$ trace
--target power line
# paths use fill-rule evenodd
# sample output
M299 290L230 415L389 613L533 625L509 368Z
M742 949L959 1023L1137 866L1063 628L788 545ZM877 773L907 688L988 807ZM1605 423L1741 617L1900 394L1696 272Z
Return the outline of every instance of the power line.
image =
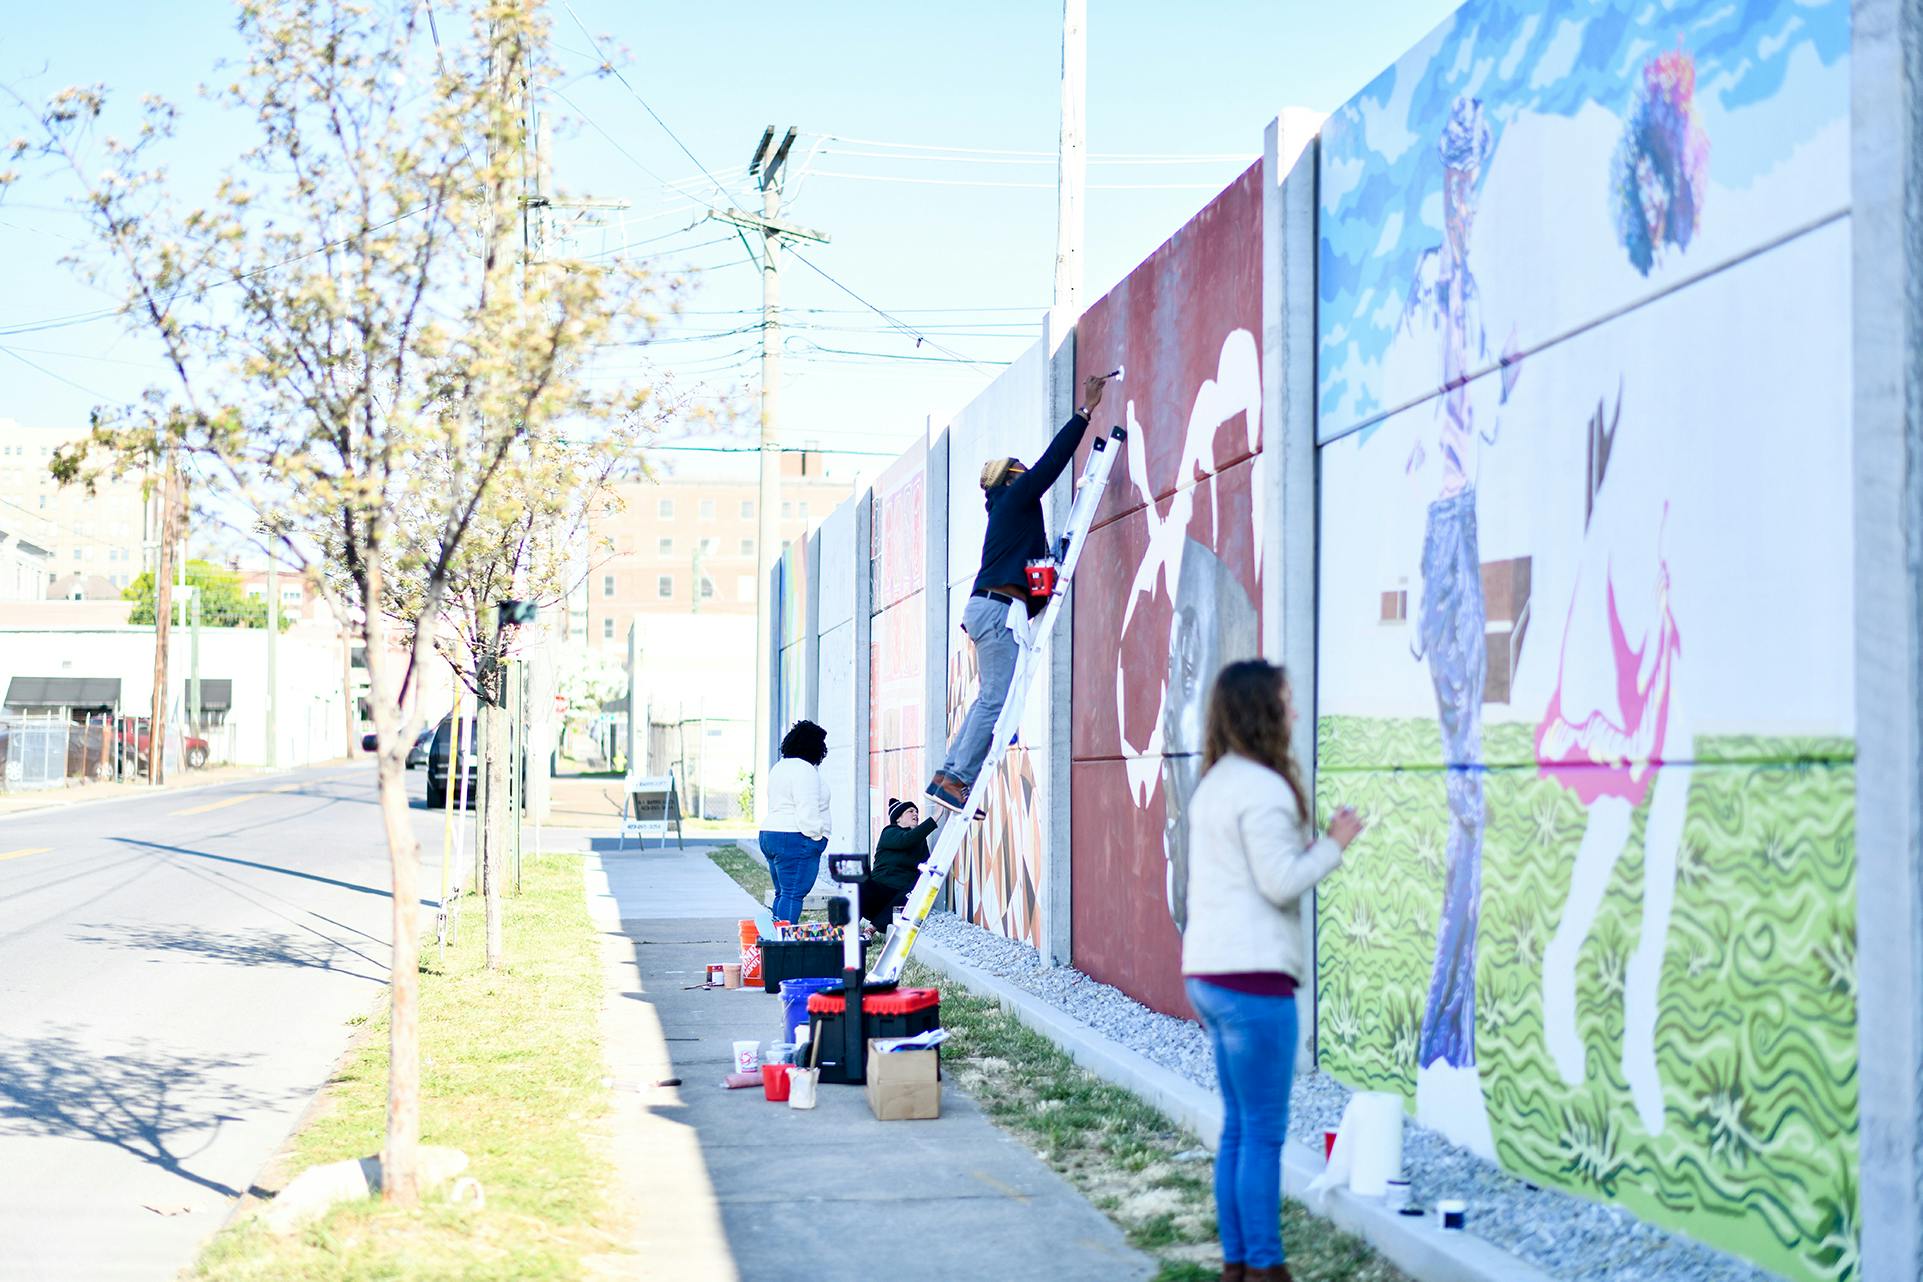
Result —
M812 170L812 176L888 183L966 187L1056 190L1056 183L991 180L948 179L914 176L867 174L845 171ZM1091 190L1218 190L1220 185L1211 183L1103 184L1089 184Z
M1055 163L1059 154L1055 151L887 142L879 140L854 138L836 134L829 138L854 145L904 151L921 151L981 155L993 155L1044 159L1049 163ZM1137 162L1148 163L1202 163L1236 161L1248 161L1250 157L1237 153L1095 153L1090 155L1089 160L1111 163Z
M905 334L915 337L918 346L925 343L948 356L963 362L990 368L987 363L972 360L924 335L914 328L867 299L815 264L797 250L789 250L797 260L851 298L860 303Z
M821 154L874 160L939 162L945 164L967 164L1030 167L1049 167L1059 163L1055 153L1011 153L1005 156L987 155L956 155L920 154L908 150L893 152L822 147ZM1136 166L1157 167L1191 164L1219 165L1233 162L1250 163L1254 157L1224 154L1217 156L1181 156L1159 157L1147 155L1103 158L1091 157L1089 163L1115 166Z
M898 457L902 450L863 450L814 446L777 446L770 451L785 454L816 454L867 457ZM758 455L764 451L758 446L721 447L715 446L642 446L642 452L675 453L695 453L737 455Z
M601 48L599 43L582 21L569 3L563 0L563 6L586 38L603 65L642 107L683 153L706 176L733 208L745 213L727 189L707 169L633 86Z
M68 378L45 367L9 347L0 346L0 352L5 354L35 370L45 376L103 401L114 401L113 397Z

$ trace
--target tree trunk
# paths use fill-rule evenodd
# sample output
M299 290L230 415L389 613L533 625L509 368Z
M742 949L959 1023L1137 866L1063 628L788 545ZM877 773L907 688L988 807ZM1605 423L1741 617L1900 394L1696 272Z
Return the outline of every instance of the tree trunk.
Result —
M157 537L158 553L155 571L155 651L153 685L147 741L148 778L152 785L161 786L165 777L164 752L167 703L169 630L171 621L175 523L176 482L173 458L170 454L163 465ZM140 737L137 732L132 737L136 763L138 759Z
M500 702L509 668L497 662L493 667L489 683L491 699L485 739L487 754L483 762L488 780L483 794L485 841L483 873L485 905L487 967L498 970L503 960L502 924L503 898L506 889L508 844L507 833L509 793L508 784L509 759L507 714Z
M381 1158L383 1201L405 1205L418 1203L418 1155L420 1120L419 1026L419 918L420 847L413 830L405 781L405 756L411 741L404 733L399 701L390 694L378 571L371 571L364 604L366 619L364 631L370 707L377 737L377 771L379 804L390 857L392 923L390 1053L387 1128Z

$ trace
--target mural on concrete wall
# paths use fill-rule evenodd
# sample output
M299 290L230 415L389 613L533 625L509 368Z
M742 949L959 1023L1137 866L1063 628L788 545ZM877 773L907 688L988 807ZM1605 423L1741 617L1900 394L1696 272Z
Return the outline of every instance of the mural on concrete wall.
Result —
M1077 328L1077 380L1126 365L1125 383L1111 390L1098 413L1101 428L1122 421L1130 435L1078 573L1074 622L1072 894L1074 964L1162 1011L1187 1014L1179 971L1179 929L1185 919L1186 800L1199 778L1203 711L1210 679L1223 663L1258 653L1260 586L1266 526L1253 479L1261 438L1261 177L1256 164L1086 314Z
M994 933L1041 947L1041 874L1045 866L1044 805L1038 780L1045 760L1044 740L1026 727L1045 727L1048 700L1034 688L1044 683L1032 685L1023 717L1024 730L989 781L984 820L972 826L949 881L953 911ZM946 725L951 736L959 730L963 716L979 689L979 671L973 648L957 628L948 651ZM967 601L967 586L954 591L950 616L958 618Z
M1847 3L1472 3L1329 120L1321 151L1319 804L1356 804L1374 824L1319 900L1319 1056L1343 1080L1410 1096L1420 1119L1531 1179L1610 1199L1795 1278L1853 1278L1857 1271L1848 169Z
M924 759L924 647L925 627L926 447L919 445L891 467L873 487L870 562L874 615L871 631L868 829L871 843L886 825L888 798L912 798L920 805L927 774Z
M806 695L805 640L809 560L806 541L788 547L774 567L773 608L770 626L778 647L771 675L773 719L770 727L771 741L766 750L770 761L778 755L778 744L786 729L803 715Z
M1005 755L987 786L993 791L986 820L972 826L951 873L949 889L954 911L991 932L1041 946L1040 899L1046 865L1046 797L1039 782L1051 747L1048 720L1050 678L1044 670L1031 682L1018 741ZM954 419L949 428L948 620L959 621L978 568L987 515L978 479L981 461L1010 454L1033 461L1051 436L1047 407L1047 361L1043 344L1036 343L1005 370ZM947 656L945 725L950 738L959 729L961 715L976 694L979 678L973 648L953 622L945 630Z

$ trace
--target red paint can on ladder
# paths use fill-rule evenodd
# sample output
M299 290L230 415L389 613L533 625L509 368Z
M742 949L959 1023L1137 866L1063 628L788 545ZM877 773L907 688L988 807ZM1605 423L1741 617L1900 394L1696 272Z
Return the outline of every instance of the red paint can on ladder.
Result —
M1054 594L1058 572L1058 566L1052 558L1039 558L1030 560L1026 564L1026 575L1030 597L1037 600L1050 598Z

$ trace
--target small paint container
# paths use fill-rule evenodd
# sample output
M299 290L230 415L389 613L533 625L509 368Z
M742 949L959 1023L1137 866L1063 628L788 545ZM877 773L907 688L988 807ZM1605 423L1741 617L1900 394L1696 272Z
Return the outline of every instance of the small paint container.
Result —
M1411 1200L1411 1190L1409 1182L1405 1179L1391 1179L1386 1182L1384 1201L1386 1209L1400 1212L1409 1207Z
M706 982L711 985L721 985L724 981L724 964L716 963L706 966Z
M1448 1231L1462 1231L1466 1228L1467 1206L1465 1201L1458 1199L1442 1199L1435 1205L1441 1229Z

